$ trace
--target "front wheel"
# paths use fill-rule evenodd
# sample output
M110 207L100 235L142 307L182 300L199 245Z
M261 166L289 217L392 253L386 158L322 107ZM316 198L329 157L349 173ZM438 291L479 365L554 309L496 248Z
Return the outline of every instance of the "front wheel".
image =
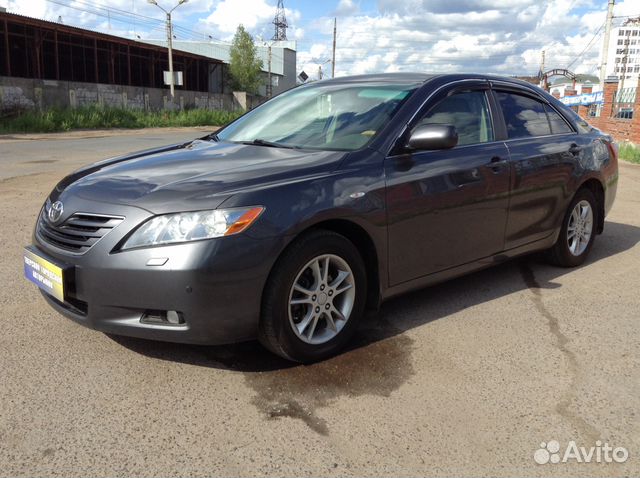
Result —
M313 362L332 356L341 349L353 334L363 313L366 300L366 276L364 263L357 249L348 239L334 232L320 230L306 234L294 242L285 252L272 271L265 290L259 336L262 343L270 350L287 359L300 362Z
M560 235L556 243L549 252L552 263L564 267L574 267L583 263L588 255L595 239L598 209L596 200L592 192L587 189L581 189L576 194L565 215Z

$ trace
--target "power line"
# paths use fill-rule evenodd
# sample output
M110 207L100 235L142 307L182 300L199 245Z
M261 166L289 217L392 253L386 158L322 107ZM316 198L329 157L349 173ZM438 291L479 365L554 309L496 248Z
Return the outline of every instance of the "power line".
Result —
M600 33L604 27L606 23L605 21L598 29L586 46L574 59L566 68L567 70L574 64L589 50L596 39L600 37Z
M130 25L133 20L153 30L160 28L164 28L164 21L156 18L115 8L89 4L81 0L76 0L72 3L67 3L61 0L45 0L48 2L67 8L73 9L84 13L88 13L96 16L120 23ZM216 38L205 32L193 30L182 26L173 22L173 30L192 39L203 38L210 38L224 44L229 43Z

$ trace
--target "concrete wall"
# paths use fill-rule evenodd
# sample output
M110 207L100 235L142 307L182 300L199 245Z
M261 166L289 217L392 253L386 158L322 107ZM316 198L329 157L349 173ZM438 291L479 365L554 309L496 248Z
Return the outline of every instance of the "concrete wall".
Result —
M40 80L10 77L0 77L0 111L31 109L45 110L52 107L69 108L98 104L108 106L152 110L159 110L167 107L169 96L168 89L149 88L49 80ZM204 108L230 111L244 109L251 109L260 104L263 99L244 93L215 94L195 91L176 90L175 97L176 106L182 108Z

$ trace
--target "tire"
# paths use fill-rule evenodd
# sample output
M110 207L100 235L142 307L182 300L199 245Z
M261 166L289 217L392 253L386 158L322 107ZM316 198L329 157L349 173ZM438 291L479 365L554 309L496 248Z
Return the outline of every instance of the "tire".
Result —
M557 242L549 251L550 262L561 267L575 267L582 264L586 259L593 245L597 231L599 208L594 195L589 189L583 188L578 191L571 202L563 219L562 227ZM577 215L584 216L579 219Z
M342 235L327 230L316 230L301 236L287 248L274 267L269 277L263 296L259 335L259 340L267 349L289 360L305 363L316 362L334 355L342 349L355 332L364 312L367 292L367 282L364 262L356 247Z

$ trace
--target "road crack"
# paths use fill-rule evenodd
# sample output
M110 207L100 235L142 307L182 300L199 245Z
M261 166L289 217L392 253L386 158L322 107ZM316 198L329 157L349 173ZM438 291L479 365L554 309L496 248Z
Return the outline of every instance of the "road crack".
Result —
M543 301L542 287L530 266L524 262L520 262L520 272L523 280L531 292L531 299L539 313L546 319L549 330L554 338L558 349L566 358L571 378L569 387L562 395L555 407L556 412L573 424L577 431L582 433L593 443L600 438L600 432L577 413L571 406L573 401L576 397L575 393L581 381L581 372L576 355L568 346L570 340L561 330L558 318L551 313Z

